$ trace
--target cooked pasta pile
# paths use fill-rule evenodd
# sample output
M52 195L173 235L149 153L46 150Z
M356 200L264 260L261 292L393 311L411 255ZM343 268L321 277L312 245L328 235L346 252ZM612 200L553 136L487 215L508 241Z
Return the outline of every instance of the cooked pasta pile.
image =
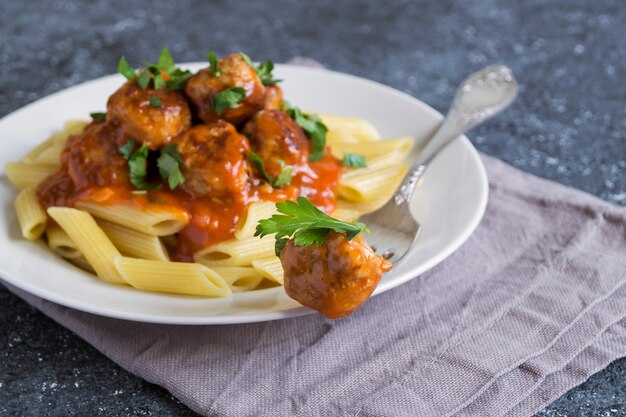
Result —
M68 121L63 129L29 152L20 162L6 164L7 176L20 191L14 205L24 238L34 240L43 236L52 250L75 265L110 283L128 285L141 290L214 297L285 283L281 263L275 254L283 242L270 235L256 238L259 221L275 214L277 203L304 198L310 207L349 223L385 204L407 171L403 162L414 141L409 136L381 141L376 128L363 119L304 112L283 99L283 92L272 74L273 61L255 63L242 51L218 59L213 52L208 52L209 65L194 73L177 67L167 49L163 48L157 62L136 71L122 56L117 69L127 80L107 100L107 111L91 113L93 121Z
M281 286L283 282L283 273L280 261L274 254L274 239L270 236L260 239L253 236L258 221L275 213L275 203L267 201L253 202L237 226L234 238L200 250L194 253L194 263L170 261L168 249L176 239L176 233L186 224L186 214L151 206L147 211L128 205L99 205L92 202L77 202L76 208L54 207L44 210L38 201L35 190L37 185L47 177L58 170L61 152L68 137L81 131L89 123L85 121L68 121L64 128L27 154L20 162L7 164L6 171L9 178L20 191L15 200L15 208L24 239L34 240L44 236L50 248L66 260L108 282L129 285L141 290L214 297L223 297L234 291L247 291L256 289L264 280ZM339 181L337 208L331 215L341 220L351 222L383 205L392 195L406 171L404 160L414 141L409 137L381 140L375 128L365 120L321 114L320 118L328 127L327 144L338 158L347 153L358 152L367 158L367 167L349 170ZM55 221L48 221L48 215Z

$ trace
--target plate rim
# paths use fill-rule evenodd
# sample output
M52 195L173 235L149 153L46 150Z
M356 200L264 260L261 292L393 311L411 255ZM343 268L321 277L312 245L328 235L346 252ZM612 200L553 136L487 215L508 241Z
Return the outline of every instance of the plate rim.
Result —
M304 306L283 310L260 313L249 313L245 315L210 315L198 317L184 316L159 316L154 314L138 313L93 307L85 303L81 304L71 298L66 298L13 276L4 266L0 263L0 280L29 294L68 308L104 317L136 322L173 325L226 325L252 323L287 319L315 313L317 312ZM459 139L463 142L476 167L482 191L478 207L471 219L453 241L447 244L444 249L424 262L411 273L391 282L382 282L371 296L376 296L416 278L437 265L454 253L475 231L483 217L487 206L489 191L489 185L486 170L479 153L466 136L462 135ZM308 72L329 74L379 88L404 100L410 100L424 112L438 120L443 120L443 115L419 99L382 83L350 74L321 68L315 68L290 64L275 64L278 69L282 68ZM59 95L70 93L74 90L120 75L110 74L71 86L35 100L0 118L0 125L8 118L30 111L30 108L44 101L53 100ZM182 68L202 66L206 64L198 62L178 64ZM405 262L407 258L404 258L401 263ZM270 291L277 289L259 290Z

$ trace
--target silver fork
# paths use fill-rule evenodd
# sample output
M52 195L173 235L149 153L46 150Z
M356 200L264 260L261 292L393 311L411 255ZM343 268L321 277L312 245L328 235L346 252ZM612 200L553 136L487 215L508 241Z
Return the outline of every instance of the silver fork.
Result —
M367 225L371 232L366 238L371 247L386 259L396 262L402 258L419 236L421 227L410 211L410 202L417 184L431 162L445 147L465 132L485 121L511 104L517 95L518 85L510 69L502 65L493 65L473 74L462 82L457 91L449 112L435 133L426 143L391 199L381 208L358 219Z

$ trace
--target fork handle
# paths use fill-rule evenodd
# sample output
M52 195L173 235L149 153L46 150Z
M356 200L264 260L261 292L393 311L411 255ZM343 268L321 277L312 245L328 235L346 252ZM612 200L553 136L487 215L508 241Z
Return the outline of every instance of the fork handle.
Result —
M422 177L431 161L438 155L440 151L465 132L487 120L510 105L517 95L518 85L510 69L503 65L493 65L486 68L467 77L458 88L451 107L447 115L433 136L428 140L418 156L411 166L393 197L393 201L398 205L410 202L418 181Z

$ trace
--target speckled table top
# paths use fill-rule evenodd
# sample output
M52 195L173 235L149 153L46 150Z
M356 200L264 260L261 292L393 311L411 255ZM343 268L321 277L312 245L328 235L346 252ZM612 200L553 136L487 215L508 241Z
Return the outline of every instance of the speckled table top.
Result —
M77 0L13 2L2 0L0 4L0 117L36 99L75 84L113 72L120 55L126 55L133 62L154 58L162 46L168 46L178 61L203 61L208 48L222 54L243 49L256 57L285 61L294 56L311 56L333 69L380 81L419 98L444 112L459 81L467 74L490 63L502 62L512 67L522 86L520 97L509 111L471 133L469 138L482 151L529 172L587 191L615 204L626 205L626 5L622 0L531 0L522 2L429 0L373 2L361 1L274 2L102 1L87 5ZM171 415L190 416L194 414L165 391L123 371L85 343L2 288L0 291L0 415ZM626 416L626 358L617 361L546 408L539 416Z

